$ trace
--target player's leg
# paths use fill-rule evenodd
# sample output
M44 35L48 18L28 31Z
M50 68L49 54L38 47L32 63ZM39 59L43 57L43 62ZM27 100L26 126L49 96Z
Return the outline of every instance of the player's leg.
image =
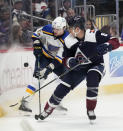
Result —
M41 119L43 120L50 115L53 111L60 103L65 96L69 93L71 88L67 87L66 85L60 84L59 84L54 92L47 103L46 104L44 108L44 111L41 113L40 118Z
M32 102L34 96L34 92L38 89L38 80L37 79L33 77L33 82L29 85L26 87L24 95L22 98L21 103L19 107L19 110L27 112L32 112L31 106L31 102ZM43 83L44 80L42 79L41 78L40 83ZM28 96L30 97L27 97Z
M54 75L54 77L57 77L64 73L66 71L66 67L62 64L60 64L59 63L59 68L58 66L54 71L53 69ZM59 111L68 111L67 107L64 107L64 104L61 102L55 109ZM61 80L59 79L55 82L60 83L61 83ZM54 64L57 64L58 65L57 63ZM59 69L60 69L60 70L59 71Z
M87 95L86 102L87 114L90 120L92 120L96 119L96 115L95 115L94 111L96 107L97 103L98 89L101 78L103 75L104 71L104 67L101 65L102 66L98 65L100 66L96 66L89 70L87 76L87 92L86 97Z
M70 92L70 90L74 89L85 77L86 76L83 76L80 72L79 70L78 74L76 71L72 71L66 75L64 75L66 76L62 78L61 83L62 84L59 84L54 92L45 106L43 113L40 115L40 117L42 120L49 116L53 111L61 102L64 97Z

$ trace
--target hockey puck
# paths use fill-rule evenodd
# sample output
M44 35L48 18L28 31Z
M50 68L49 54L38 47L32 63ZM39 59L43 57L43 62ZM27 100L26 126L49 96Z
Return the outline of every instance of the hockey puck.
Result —
M28 67L29 65L26 61L24 64L24 67Z

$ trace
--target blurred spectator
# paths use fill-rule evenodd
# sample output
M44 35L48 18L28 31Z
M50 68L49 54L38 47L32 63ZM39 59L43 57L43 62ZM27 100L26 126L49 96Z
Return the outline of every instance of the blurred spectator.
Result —
M12 26L12 39L13 37L12 43L13 41L12 45L15 44L17 45L18 43L19 45L23 43L22 36L22 29L19 23L18 22L14 22L14 24Z
M49 14L50 18L51 16L50 20L54 20L56 17L56 13L55 0L52 0L48 1ZM49 18L48 17L48 19L49 19Z
M63 17L66 18L67 16L67 11L70 7L71 9L71 1L69 0L64 0L63 3L63 7L58 10L58 15Z
M13 10L12 12L13 24L12 29L13 39L14 43L21 43L21 45L26 46L30 45L32 41L31 40L31 23L30 18L26 12L22 10L23 5L23 1L21 0L14 0Z
M46 18L47 14L48 16L49 10L49 9L46 3L46 2L41 1L40 3L34 3L35 7L34 9L36 9L34 11L36 16L44 18Z
M86 23L86 29L90 29L93 30L97 29L97 27L94 21L90 19L88 19Z
M100 31L103 33L108 34L110 34L110 26L108 25L104 25L101 29Z
M110 35L116 37L117 35L117 33L116 22L114 22L110 24Z
M111 23L110 25L106 25L102 27L100 31L103 33L110 35L114 37L117 37L116 22Z
M23 45L26 46L30 46L32 43L31 35L32 37L31 25L30 21L27 21L27 19L23 19L25 18L21 19L20 24L20 25L22 29L22 35Z
M13 44L15 44L21 46L31 46L32 42L31 37L32 33L31 32L28 28L29 27L26 20L22 19L24 20L20 21L20 23L19 23L16 21L15 20L12 26L12 34L13 42L12 40Z
M22 10L29 14L31 14L31 1L29 0L23 0L22 3L23 1L23 5Z
M22 0L14 0L13 8L12 15L12 19L17 19L18 23L23 17L27 17L28 19L27 14L26 12L22 10L23 4Z
M67 11L67 17L66 18L67 22L73 17L75 17L75 11L71 8L70 7Z
M70 7L67 11L67 17L74 17L75 15L75 11L71 8Z
M34 6L33 15L38 17L41 18L47 19L51 19L50 14L50 9L49 9L47 4L45 3L47 2L41 1L42 2L34 3L32 4L36 6ZM45 21L37 19L34 19L34 26L39 27L37 26L42 26L46 24L48 23L46 22L45 24Z
M9 8L5 6L4 6L0 8L0 46L9 46L9 42L10 32L10 15Z
M0 0L0 9L4 4L4 0Z

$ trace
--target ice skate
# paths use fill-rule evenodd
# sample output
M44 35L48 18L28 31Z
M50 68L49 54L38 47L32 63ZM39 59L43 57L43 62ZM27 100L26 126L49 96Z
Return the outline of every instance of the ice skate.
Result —
M90 110L88 111L87 112L88 118L91 120L95 120L96 118L96 114L95 116L94 110Z
M27 101L22 98L21 104L19 108L19 110L27 112L31 112L33 111L29 108L27 106L28 101Z
M46 118L52 113L55 108L56 107L51 107L48 103L47 101L47 105L46 103L44 110L39 116L40 119L43 120Z

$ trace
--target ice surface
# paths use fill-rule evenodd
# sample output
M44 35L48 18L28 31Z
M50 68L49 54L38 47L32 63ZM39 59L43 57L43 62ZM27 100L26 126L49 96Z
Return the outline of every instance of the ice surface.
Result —
M85 94L85 88L76 90L71 92L63 101L63 105L68 108L68 112L56 111L54 111L52 115L47 118L46 120L42 121L41 120L37 121L35 120L33 115L38 112L38 98L37 94L32 102L32 107L33 111L32 116L29 117L21 115L18 110L18 104L16 107L10 108L9 106L10 104L14 104L20 100L24 94L25 90L25 88L20 88L29 83L30 78L27 82L24 76L23 75L25 68L23 67L23 63L25 62L29 62L29 65L32 66L34 61L32 54L32 52L27 52L20 54L20 52L16 52L16 54L7 54L3 57L4 54L1 55L1 61L0 66L1 64L0 73L0 85L4 92L4 94L0 95L0 104L5 110L5 111L9 113L4 117L0 118L0 131L111 131L123 131L123 94L106 95L102 95L100 91L97 106L95 112L97 116L97 118L93 125L91 125L87 117L86 112L86 107L85 103L86 99ZM58 83L52 84L48 86L41 91L41 103L43 100L42 108L46 102L59 82ZM14 77L7 78L3 79L3 76L6 75L5 72L2 76L1 73L4 69L2 68L6 68L13 71L13 66L16 59L16 65L19 70ZM103 85L112 82L112 84L116 84L117 83L121 84L122 82L122 78L116 78L108 79L110 75L108 75L104 77L105 78L101 81L101 85ZM84 84L79 85L80 88L85 87L85 83L83 82ZM109 64L108 62L104 62L106 63L106 67L108 68ZM12 75L10 71L10 76L12 76L13 76L14 72ZM21 71L22 75L18 75L21 73L19 71ZM49 76L53 79L55 77ZM28 69L34 69L32 68L34 67L30 68ZM17 79L16 81L16 77L17 75ZM22 86L18 85L22 84ZM31 76L33 75L28 75Z
M17 117L6 117L0 118L0 131L10 131L8 130L17 131L110 131L108 130L115 131L123 131L123 101L122 103L123 98L123 94L116 94L118 95L99 96L98 101L97 107L95 111L97 118L93 125L90 124L86 114L85 103L85 99L84 97L80 98L77 98L70 100L65 99L63 103L68 109L68 112L64 113L61 111L55 111L53 114L43 121L39 120L40 121L36 121L33 116L29 117L15 116Z

